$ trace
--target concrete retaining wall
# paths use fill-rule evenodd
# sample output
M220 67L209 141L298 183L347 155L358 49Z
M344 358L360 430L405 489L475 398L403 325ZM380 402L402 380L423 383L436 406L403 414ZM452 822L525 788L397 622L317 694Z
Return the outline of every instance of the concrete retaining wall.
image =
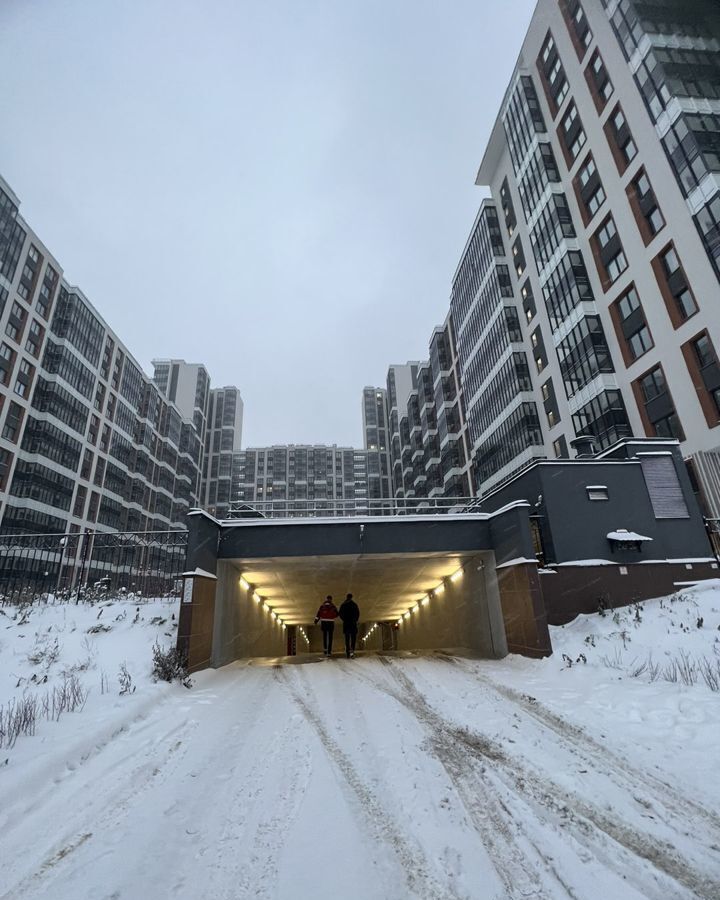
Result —
M240 584L240 573L232 563L219 560L217 566L217 586L215 609L212 666L219 667L240 658L282 656L286 654L287 639L285 629L275 621L269 615Z
M444 592L432 598L408 618L403 618L398 634L398 649L452 649L457 648L472 650L490 658L499 658L508 654L499 593L494 573L494 559L491 554L477 554L465 567L463 577L455 582L446 580Z

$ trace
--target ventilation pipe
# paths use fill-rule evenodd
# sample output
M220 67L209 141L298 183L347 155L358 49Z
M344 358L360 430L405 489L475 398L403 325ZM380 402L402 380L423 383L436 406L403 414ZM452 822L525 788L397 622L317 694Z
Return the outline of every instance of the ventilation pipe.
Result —
M570 446L576 451L576 458L587 458L594 457L596 451L595 448L595 439L591 436L580 436L571 441Z

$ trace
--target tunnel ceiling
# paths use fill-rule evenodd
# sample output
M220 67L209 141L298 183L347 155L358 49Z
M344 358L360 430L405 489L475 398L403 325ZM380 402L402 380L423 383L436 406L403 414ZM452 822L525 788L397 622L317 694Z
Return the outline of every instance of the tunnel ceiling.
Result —
M331 594L338 607L349 591L360 607L362 622L396 619L443 581L483 554L476 553L397 554L294 557L255 559L243 563L230 561L240 578L241 574L287 624L308 624L312 622L319 606L327 594Z

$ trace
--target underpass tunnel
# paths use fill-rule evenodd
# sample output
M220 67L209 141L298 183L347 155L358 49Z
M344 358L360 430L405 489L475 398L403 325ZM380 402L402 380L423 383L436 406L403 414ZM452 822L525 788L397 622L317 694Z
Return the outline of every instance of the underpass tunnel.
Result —
M360 607L357 651L453 649L472 650L489 657L501 657L508 651L495 578L494 554L490 552L460 553L417 553L367 554L218 560L211 664L218 667L239 658L313 654L322 652L321 628L313 624L318 608L328 594L338 607L349 592ZM336 620L333 653L344 651L342 622Z
M468 650L493 659L513 652L542 657L552 651L526 502L520 500L490 514L424 515L330 519L281 520L249 519L222 523L201 510L190 512L187 565L178 625L178 647L192 671L250 658L274 658L321 653L320 629L313 625L319 606L328 594L338 606L349 592L360 606L359 651ZM337 621L333 652L343 650L342 625Z

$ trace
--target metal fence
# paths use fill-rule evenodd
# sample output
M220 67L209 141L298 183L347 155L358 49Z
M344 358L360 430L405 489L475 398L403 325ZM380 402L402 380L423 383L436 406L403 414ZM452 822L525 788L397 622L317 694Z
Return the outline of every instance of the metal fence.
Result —
M475 497L445 497L419 498L393 498L313 499L267 499L248 502L231 502L227 519L262 517L267 518L385 516L448 514L479 511L479 499Z
M19 535L0 535L0 603L30 602L42 596L79 601L109 593L126 592L144 596L180 595L187 548L187 531L146 532Z
M720 563L720 519L710 519L706 518L705 523L711 547L716 558Z

